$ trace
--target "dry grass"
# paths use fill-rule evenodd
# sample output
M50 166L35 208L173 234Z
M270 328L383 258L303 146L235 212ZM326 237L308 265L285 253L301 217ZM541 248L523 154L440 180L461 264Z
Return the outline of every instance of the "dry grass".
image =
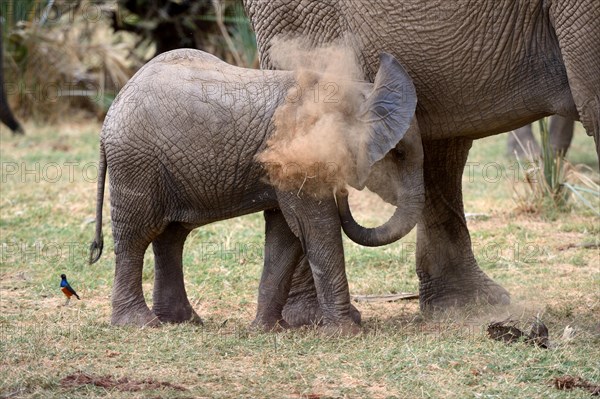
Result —
M97 125L63 125L58 129L27 124L28 137L13 138L8 131L1 131L2 183L0 201L0 240L2 245L0 279L0 394L18 398L112 397L117 398L225 398L242 397L309 398L345 397L352 398L453 398L476 397L583 398L589 395L586 391L557 391L550 381L567 373L597 384L600 380L598 361L600 357L600 255L599 250L575 245L599 239L599 219L581 206L552 216L515 214L507 182L491 183L477 174L471 183L465 174L465 204L468 212L487 213L487 218L469 220L476 255L483 269L512 293L513 305L507 308L467 309L423 317L415 301L357 304L363 314L364 334L351 338L327 338L311 330L289 331L277 334L257 333L246 328L253 317L262 259L263 222L260 213L214 224L193 232L184 251L186 286L193 306L205 320L205 326L170 325L155 329L116 328L109 325L111 285L114 264L107 198L105 202L106 250L98 264L87 266L87 246L93 235L95 181L83 178L84 166L97 161ZM346 241L349 280L353 294L378 294L417 290L418 282L414 272L414 232L398 243L381 248L362 248ZM545 350L517 343L511 346L487 339L484 328L492 320L504 319L508 316L526 321L539 314L550 330L551 349ZM141 392L93 385L68 386L60 381L78 373L114 381L148 381ZM369 195L352 193L351 202L359 220L374 223L385 219L378 200ZM505 137L494 137L476 142L470 159L475 162L505 162L501 156ZM82 298L65 309L58 284L63 271ZM149 301L153 277L153 259L148 252L142 281ZM63 167L63 178L53 183L43 168L53 162ZM567 324L577 331L572 339L561 338ZM66 177L66 162L74 162L72 183ZM207 245L219 244L223 252L208 251ZM38 162L40 171L21 175L22 170L36 170ZM185 387L181 392L165 383Z
M103 12L109 9L111 5L87 0L83 0L78 7L75 2L55 2L51 20L42 26L40 21L44 8L41 2L30 1L26 19L10 29L7 39L5 80L9 96L15 110L23 119L55 123L82 109L88 110L88 116L96 114L102 118L116 93L127 81L139 65L129 57L134 52L135 40L132 35L124 33L114 34L107 19L101 16Z
M541 140L541 155L533 148L524 148L522 143L518 142L525 154L524 159L517 159L518 169L523 172L523 179L514 180L512 186L515 200L518 205L518 211L525 213L537 213L559 211L571 205L574 201L579 202L589 208L596 216L600 216L600 177L596 171L586 165L574 165L560 155L556 154L551 147L547 121L543 119L538 121Z

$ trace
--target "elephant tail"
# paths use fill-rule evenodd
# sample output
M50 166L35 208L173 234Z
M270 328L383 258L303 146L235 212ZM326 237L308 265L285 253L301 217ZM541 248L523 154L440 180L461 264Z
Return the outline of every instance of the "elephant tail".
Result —
M97 194L96 215L95 221L96 223L95 237L90 246L90 254L89 263L92 264L98 261L102 253L103 247L102 218L103 201L106 177L106 172L107 168L106 157L104 146L101 139L100 144L100 152L98 172Z

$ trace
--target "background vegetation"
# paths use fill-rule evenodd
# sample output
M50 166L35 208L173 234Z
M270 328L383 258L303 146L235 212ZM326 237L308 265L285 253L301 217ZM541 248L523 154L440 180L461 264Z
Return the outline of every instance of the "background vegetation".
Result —
M182 47L198 48L211 53L232 64L249 67L258 67L255 38L248 20L245 16L241 0L2 0L1 7L4 24L5 57L4 64L6 88L11 105L20 119L42 122L56 122L60 119L95 116L101 120L117 93L137 69L156 54Z

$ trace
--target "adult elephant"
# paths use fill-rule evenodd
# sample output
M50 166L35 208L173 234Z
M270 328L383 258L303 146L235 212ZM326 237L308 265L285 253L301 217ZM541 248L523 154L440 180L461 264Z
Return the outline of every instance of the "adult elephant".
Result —
M9 127L14 134L23 134L24 131L20 124L13 115L8 103L6 96L4 81L3 62L3 39L2 34L3 28L0 20L0 121Z
M553 152L561 156L565 156L572 141L574 128L574 121L570 119L562 117L558 115L554 115L550 118L549 131L549 143ZM533 134L532 128L532 124L528 124L510 133L507 143L507 153L510 157L516 155L521 158L526 157L530 154L534 155L540 153L540 148Z
M587 132L595 137L596 149L600 155L600 31L600 8L596 0L482 0L457 2L442 0L343 0L315 1L287 0L244 0L244 6L256 32L261 68L274 68L270 50L278 36L303 36L307 42L317 45L349 36L356 47L365 75L371 80L375 77L378 54L383 51L393 54L405 67L414 81L419 99L416 114L424 146L425 203L417 234L416 268L420 283L420 308L442 308L482 300L492 303L508 303L510 299L507 291L489 278L478 266L472 251L470 237L463 211L461 176L473 140L514 129L549 115L556 114L581 121ZM297 270L287 312L291 318L315 307L314 290L304 261Z

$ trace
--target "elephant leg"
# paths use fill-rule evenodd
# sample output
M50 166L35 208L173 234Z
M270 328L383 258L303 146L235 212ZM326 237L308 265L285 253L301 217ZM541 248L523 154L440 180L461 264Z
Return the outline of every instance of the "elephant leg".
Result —
M531 155L536 156L540 153L540 149L532 131L532 125L530 124L524 126L509 133L509 137L507 143L507 155L514 158L515 154L518 158L527 158Z
M144 254L149 242L144 245L126 245L120 238L121 234L114 234L115 238L115 249L116 259L115 276L112 297L112 312L111 323L114 325L135 325L140 327L149 326L156 326L160 324L159 320L148 307L143 296L142 283L142 274ZM124 234L123 237L129 237Z
M171 322L176 323L190 321L202 324L201 318L196 313L189 302L184 285L182 254L185 240L190 231L177 223L172 223L152 242L155 259L155 278L153 294L153 311L161 322Z
M305 325L312 325L319 324L322 320L323 316L318 302L317 295L311 270L307 258L303 255L299 260L294 272L290 291L282 313L285 320L291 327L299 327ZM350 316L353 322L359 325L361 324L361 315L354 305L350 304Z
M268 331L278 327L288 327L282 316L282 310L287 300L295 267L299 260L303 255L301 243L290 229L283 215L279 209L264 211L266 231L265 241L264 266L259 287L257 313L252 325Z
M282 313L284 318L289 325L293 327L299 327L303 325L312 325L319 324L322 320L322 313L318 302L316 289L314 283L314 281L308 260L304 254L303 254L296 265L288 298Z
M350 299L347 280L345 272L345 264L341 233L341 224L337 211L337 206L333 198L329 199L318 200L307 194L301 197L295 192L286 192L278 191L277 194L282 212L290 228L299 239L311 269L317 294L317 299L323 315L323 323L327 328L332 327L337 331L353 333L358 332L358 328L353 322L350 316Z
M15 118L10 108L7 100L4 81L3 64L3 42L2 33L3 29L1 21L0 24L0 121L8 126L14 134L22 134L24 133L23 129L19 123Z
M464 214L461 183L463 170L472 141L464 138L454 138L425 143L424 175L426 196L423 214L418 226L417 237L417 272L420 282L420 305L422 309L444 308L482 301L492 304L508 304L510 301L508 292L488 277L478 266L472 251L471 242Z
M549 128L550 136L550 144L553 152L561 156L565 156L570 146L573 136L574 126L574 122L572 119L563 117L558 115L555 115L550 118L550 124Z

